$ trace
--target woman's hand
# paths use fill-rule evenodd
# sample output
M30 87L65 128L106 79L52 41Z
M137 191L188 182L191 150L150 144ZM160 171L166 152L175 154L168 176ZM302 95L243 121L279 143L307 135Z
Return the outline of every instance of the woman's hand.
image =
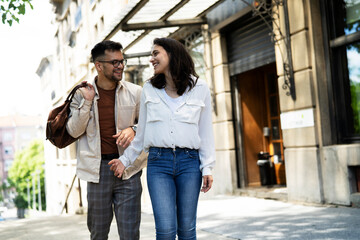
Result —
M201 191L202 192L206 193L207 192L211 189L213 181L213 179L212 175L206 175L204 176L203 177L203 183Z
M127 148L130 144L134 138L135 137L135 133L133 129L130 127L121 131L115 135L112 136L117 139L116 142L117 145L119 145L124 148Z
M108 164L109 165L111 165L110 170L114 172L114 176L119 177L117 178L121 178L123 173L125 169L125 167L119 159L115 159L111 160Z

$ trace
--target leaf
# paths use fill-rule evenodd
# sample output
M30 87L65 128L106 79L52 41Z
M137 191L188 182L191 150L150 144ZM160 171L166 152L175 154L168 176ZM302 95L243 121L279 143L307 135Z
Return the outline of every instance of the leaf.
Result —
M7 13L6 12L2 14L2 20L3 24L5 24L6 16Z
M14 21L19 22L19 20L13 13L11 16L13 20L16 20Z
M28 3L30 5L31 9L33 9L33 5L31 4L31 0L23 0L23 1Z
M25 15L26 11L27 4L29 5L31 9L35 9L34 8L31 2L34 0L0 0L0 13L2 17L2 23L5 24L6 22L11 26L13 23L15 21L19 23L19 18L17 18L21 15Z
M10 8L16 9L14 3L13 5L13 1L11 1L8 6L8 9L12 9Z
M25 13L25 4L20 4L18 8L18 13L22 15L26 14Z

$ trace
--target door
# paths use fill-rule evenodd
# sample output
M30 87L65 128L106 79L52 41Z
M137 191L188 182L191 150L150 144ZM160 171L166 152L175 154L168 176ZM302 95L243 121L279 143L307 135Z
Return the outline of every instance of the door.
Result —
M269 133L266 137L269 142L268 147L271 158L274 176L274 184L282 185L286 185L284 154L282 133L281 129L279 100L277 76L273 70L271 66L268 67L264 69L264 74L266 89L266 102L268 110L268 125Z
M278 89L275 63L237 75L237 80L242 121L242 136L244 151L244 165L246 170L247 182L247 186L260 186L260 178L259 167L257 166L258 154L261 152L268 152L272 155L277 155L271 157L272 165L271 169L273 178L272 179L273 184L284 184L285 174L282 136L281 132Z

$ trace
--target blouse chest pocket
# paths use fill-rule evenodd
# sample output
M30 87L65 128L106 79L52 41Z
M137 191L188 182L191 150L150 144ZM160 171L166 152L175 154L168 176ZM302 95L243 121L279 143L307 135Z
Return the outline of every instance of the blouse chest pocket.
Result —
M198 124L203 107L205 107L205 105L203 101L199 100L188 100L180 109L179 114L177 117L178 120L182 122L193 124Z
M162 116L163 114L162 109L163 109L161 105L160 99L153 98L149 98L147 99L146 99L145 103L147 111L147 122L153 122L162 121L161 115Z

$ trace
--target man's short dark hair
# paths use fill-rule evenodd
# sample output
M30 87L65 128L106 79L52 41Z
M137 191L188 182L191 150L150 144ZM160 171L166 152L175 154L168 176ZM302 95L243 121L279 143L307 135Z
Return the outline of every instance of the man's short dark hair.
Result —
M114 51L120 51L124 48L122 46L119 42L115 42L110 40L107 40L100 42L94 46L94 47L91 51L91 61L94 62L100 57L104 56L105 54L105 50Z

